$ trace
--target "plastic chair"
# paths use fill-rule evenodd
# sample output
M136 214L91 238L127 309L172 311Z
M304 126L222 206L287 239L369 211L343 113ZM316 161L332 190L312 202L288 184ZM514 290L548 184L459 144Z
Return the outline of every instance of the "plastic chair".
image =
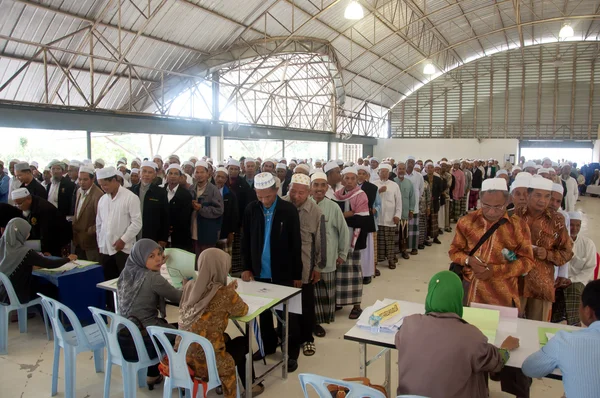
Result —
M57 301L38 293L41 298L43 307L50 318L54 333L54 354L52 376L52 387L51 396L57 395L58 372L60 353L61 347L64 351L65 365L65 398L75 398L76 362L77 353L93 351L96 373L103 372L104 342L98 326L94 324L82 327L76 315L71 309ZM61 320L61 313L66 317L72 328L72 331L66 331Z
M204 393L213 389L221 385L221 381L219 377L217 367L214 349L211 342L207 339L196 334L189 332L155 326L150 326L146 329L152 337L157 352L159 352L159 348L156 342L157 339L169 359L169 372L170 376L165 378L163 398L171 397L173 388L179 388L179 397L183 397L181 388L186 390L186 397L191 397L194 385L189 373L186 356L189 346L194 343L200 344L205 354L208 372L208 382L205 392L201 384L198 392L198 396L202 397ZM175 350L168 338L168 335L177 336L181 338L178 351ZM237 388L237 397L239 398L241 389Z
M349 390L346 396L348 398L359 398L363 397L372 398L385 398L385 395L379 391L359 383L335 379L313 374L302 373L298 375L305 398L309 397L307 389L308 384L312 386L320 397L323 398L332 397L326 385L336 385L345 387Z
M36 298L26 303L21 303L8 276L0 272L0 285L4 285L10 304L0 303L0 354L7 354L8 326L10 322L9 315L11 311L16 310L18 315L19 333L27 333L27 308L34 306L41 305L41 298ZM48 323L48 318L42 307L40 312L43 317L45 325L48 341L50 338Z
M138 326L131 321L117 314L92 307L88 307L92 314L95 321L99 328L107 348L107 353L105 379L104 386L104 397L109 398L111 378L112 365L116 365L121 366L124 386L124 398L132 398L136 396L136 374L138 381L139 388L147 387L146 379L148 366L157 365L160 359L158 355L155 359L150 359ZM121 325L129 330L135 346L138 357L138 362L130 362L124 359L118 340L117 333L122 329ZM110 319L110 326L105 320L104 316Z

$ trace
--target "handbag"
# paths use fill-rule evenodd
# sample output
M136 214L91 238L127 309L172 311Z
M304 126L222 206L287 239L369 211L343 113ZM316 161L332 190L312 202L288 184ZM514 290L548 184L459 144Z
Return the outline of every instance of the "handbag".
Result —
M478 242L474 247L469 253L469 257L473 256L477 251L493 234L498 228L508 222L507 218L502 218L497 222L488 230L484 234ZM449 270L455 273L460 277L461 281L463 281L463 270L464 266L460 264L452 262L450 265Z
M387 398L387 394L386 390L383 386L371 384L370 379L365 377L356 377L354 378L347 378L341 379L344 381L357 382L366 386L374 389L380 392ZM345 398L350 390L347 387L331 384L327 386L328 390L331 394L332 398Z

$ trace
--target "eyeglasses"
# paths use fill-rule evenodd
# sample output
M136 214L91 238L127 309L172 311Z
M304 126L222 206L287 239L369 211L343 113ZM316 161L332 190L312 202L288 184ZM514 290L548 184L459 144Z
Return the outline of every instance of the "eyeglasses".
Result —
M484 209L496 211L504 211L506 207L506 205L498 206L493 206L482 203L482 208Z

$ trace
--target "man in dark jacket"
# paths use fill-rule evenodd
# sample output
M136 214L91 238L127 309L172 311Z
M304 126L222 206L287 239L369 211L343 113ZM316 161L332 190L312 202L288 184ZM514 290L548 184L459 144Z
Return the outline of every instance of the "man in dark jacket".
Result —
M21 183L21 188L27 188L32 195L47 199L47 192L46 190L37 179L35 179L32 173L30 166L27 162L20 162L14 165L15 174L18 179Z
M371 175L369 166L358 166L358 184L365 193L367 195L369 207L369 226L366 232L368 232L367 241L367 247L361 253L361 262L363 274L363 284L370 284L373 276L379 276L380 272L376 268L375 248L377 240L375 218L376 211L374 205L377 196L378 188L377 186L369 181Z
M247 207L244 214L242 244L242 259L244 270L241 277L245 282L254 279L263 282L286 286L302 287L302 265L300 222L298 212L293 204L278 199L275 178L271 173L259 173L254 180L254 185L258 199ZM289 350L288 371L293 373L298 367L297 361L300 350L299 326L300 316L296 314L289 314L289 333L288 346ZM273 315L268 311L260 315L261 332L266 356L274 353L278 344L278 338L273 325ZM259 351L252 357L257 360L262 358Z
M483 174L479 166L479 162L475 160L472 170L471 170L473 175L472 182L472 187L469 195L468 210L473 210L477 209L477 202L479 198L479 193L482 185L483 179Z
M232 248L232 274L240 274L243 270L241 256L241 234L242 220L246 206L252 201L251 199L255 197L255 194L250 195L251 189L245 179L240 176L241 168L240 170L241 163L235 159L230 158L227 163L228 178L226 185L234 194L236 197L238 205L238 225L235 233L234 234Z
M142 216L142 228L137 239L146 238L156 241L163 248L167 246L169 231L169 208L167 194L165 190L152 183L155 179L157 175L157 166L154 162L144 161L141 167L141 183L130 190L139 197Z
M223 198L224 210L219 239L217 246L230 254L232 253L232 246L235 233L239 233L239 209L236 196L226 185L228 178L228 170L224 167L218 167L215 171L214 180L215 178L215 184Z
M440 209L441 201L444 190L444 183L442 178L434 174L434 166L430 161L426 166L427 175L425 177L429 184L429 189L431 190L432 204L432 208L430 213L427 217L428 225L428 231L431 231L431 237L434 243L441 244L438 238L439 231L438 220L438 213Z
M62 162L54 159L50 164L52 178L50 183L47 187L48 201L56 207L63 216L67 216L72 215L74 193L76 189L75 184L65 175L66 165Z
M169 228L170 240L170 247L184 250L189 252L193 252L193 248L191 236L191 217L193 209L192 206L192 196L188 189L179 184L182 171L178 164L173 164L168 167L166 176L167 180L166 190L169 209L169 218L170 224Z

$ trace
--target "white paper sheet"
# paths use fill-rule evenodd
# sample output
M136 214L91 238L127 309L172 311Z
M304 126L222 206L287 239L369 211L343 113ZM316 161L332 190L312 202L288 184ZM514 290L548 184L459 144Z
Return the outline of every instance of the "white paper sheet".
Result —
M252 314L259 310L260 308L266 306L274 300L271 298L255 296L244 294L238 294L249 307L248 315Z
M80 265L73 262L70 262L60 267L51 269L47 268L43 268L37 271L55 273L60 273L68 271L78 267Z
M364 309L356 324L359 328L370 329L369 320L370 316L376 311L398 301L389 299L385 299L382 301L378 300L373 306L368 307ZM402 310L400 310L400 314L394 316L380 323L380 331L387 333L395 333L399 329L403 322L404 315L402 315Z

